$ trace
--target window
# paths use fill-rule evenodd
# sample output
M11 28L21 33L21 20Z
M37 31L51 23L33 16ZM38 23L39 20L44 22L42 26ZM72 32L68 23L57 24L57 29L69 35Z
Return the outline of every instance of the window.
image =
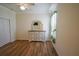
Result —
M56 34L56 22L57 16L57 12L55 11L51 17L51 37L53 40L55 44Z

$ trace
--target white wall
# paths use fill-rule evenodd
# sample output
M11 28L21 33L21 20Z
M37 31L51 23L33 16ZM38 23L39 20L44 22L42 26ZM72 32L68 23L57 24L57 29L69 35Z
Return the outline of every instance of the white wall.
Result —
M60 55L79 55L79 4L59 4L58 7L58 13L57 26L57 37L56 41L55 48L59 56Z
M44 28L42 29L46 31L46 39L48 39L49 33L49 14L45 13L47 14L40 14L42 13L38 14L36 14L32 13L34 14L30 13L28 14L17 14L16 19L17 20L16 23L16 34L17 38L16 36L17 40L29 40L28 37L28 30L31 30L31 27L32 21L39 20L42 22Z
M8 19L10 19L10 25L11 29L10 27L11 31L11 41L13 41L17 38L15 38L16 34L15 36L16 30L16 13L5 7L1 6L0 7L0 17Z

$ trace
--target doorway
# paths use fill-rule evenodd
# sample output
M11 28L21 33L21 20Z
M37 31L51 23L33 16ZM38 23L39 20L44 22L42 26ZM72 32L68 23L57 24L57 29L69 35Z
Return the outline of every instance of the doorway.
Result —
M51 38L53 42L54 44L56 40L56 27L57 15L57 11L56 11L52 14L51 19Z

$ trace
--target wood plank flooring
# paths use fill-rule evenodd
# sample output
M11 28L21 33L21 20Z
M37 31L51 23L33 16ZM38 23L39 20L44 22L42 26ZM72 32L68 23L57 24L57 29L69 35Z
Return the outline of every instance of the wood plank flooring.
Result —
M0 47L0 56L57 56L57 54L53 46L51 41L43 42L39 41L41 42L31 42L23 40L24 41L20 40L17 40L17 41L10 43L7 44L2 47Z

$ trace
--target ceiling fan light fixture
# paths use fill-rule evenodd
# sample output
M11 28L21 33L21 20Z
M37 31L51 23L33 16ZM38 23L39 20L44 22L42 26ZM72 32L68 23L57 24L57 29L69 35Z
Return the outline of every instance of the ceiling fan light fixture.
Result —
M23 3L21 4L17 4L20 8L22 10L29 9L35 4L31 3Z
M25 10L26 9L22 4L20 7L21 10Z

